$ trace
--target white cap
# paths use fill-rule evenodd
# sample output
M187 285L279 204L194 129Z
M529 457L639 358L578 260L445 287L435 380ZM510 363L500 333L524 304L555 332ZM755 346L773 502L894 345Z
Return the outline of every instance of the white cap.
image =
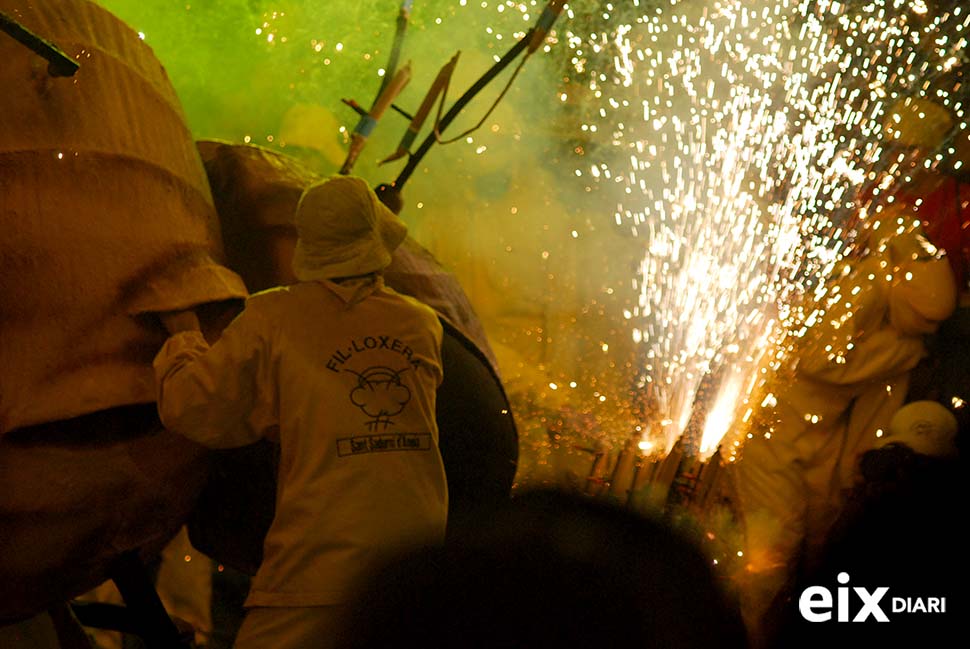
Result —
M955 458L959 454L955 443L958 426L955 416L940 403L933 401L916 401L905 405L896 412L891 420L887 434L880 439L879 447L894 443L904 444L917 453L942 458Z

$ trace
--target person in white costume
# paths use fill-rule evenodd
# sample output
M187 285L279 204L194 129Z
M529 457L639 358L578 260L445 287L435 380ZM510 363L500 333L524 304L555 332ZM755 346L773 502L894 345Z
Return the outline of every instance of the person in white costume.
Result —
M869 254L845 266L844 272L829 285L829 296L834 296L825 314L810 328L795 354L796 366L791 377L775 385L769 400L770 427L747 442L736 475L742 509L746 522L746 552L747 568L741 589L743 614L758 646L765 622L777 595L786 593L798 561L812 560L841 509L846 492L855 482L858 457L876 446L906 398L910 372L927 353L923 339L955 310L956 284L945 255L926 240L919 228L896 235L895 224L887 221L870 228Z
M159 414L166 427L211 448L243 446L264 437L280 441L281 450L276 513L264 544L264 556L246 603L247 613L235 645L239 648L333 646L344 609L361 577L393 551L443 540L447 513L447 489L435 418L435 395L442 378L441 357L442 326L431 309L384 286L382 272L406 233L406 226L378 200L362 179L339 176L309 187L299 203L296 220L299 238L292 266L299 283L252 295L243 311L211 346L203 338L192 310L166 314L161 318L172 335L155 358Z

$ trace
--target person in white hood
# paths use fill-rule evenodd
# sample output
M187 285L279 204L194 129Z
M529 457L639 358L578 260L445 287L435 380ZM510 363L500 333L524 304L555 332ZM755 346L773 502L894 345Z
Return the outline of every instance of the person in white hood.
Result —
M172 335L155 358L159 414L166 427L211 448L243 446L264 437L280 441L281 453L275 517L264 543L264 556L246 603L248 611L235 645L241 648L328 647L335 643L343 610L362 575L390 554L408 546L442 541L446 524L447 490L435 419L435 395L442 378L441 357L442 326L431 309L384 286L381 273L406 235L406 226L378 200L362 179L339 176L306 189L295 216L299 237L292 266L299 283L253 295L242 312L210 348L201 334L195 314L188 310L162 316Z
M785 593L799 561L812 561L839 513L846 491L854 484L858 457L876 446L906 397L910 372L927 353L923 337L931 333L955 310L957 288L945 254L927 241L918 227L897 235L895 222L888 219L871 224L867 255L844 266L844 271L827 286L830 302L825 313L814 322L792 355L797 364L792 373L774 384L766 400L768 428L747 442L735 474L746 527L746 568L741 586L742 611L759 647L777 595Z

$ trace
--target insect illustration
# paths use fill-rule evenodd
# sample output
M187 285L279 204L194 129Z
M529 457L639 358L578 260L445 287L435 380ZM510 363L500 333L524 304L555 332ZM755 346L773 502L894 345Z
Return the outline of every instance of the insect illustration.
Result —
M350 393L350 400L371 419L366 425L372 432L379 429L384 432L393 422L392 417L402 412L411 398L411 391L401 380L401 374L410 368L396 370L381 366L374 366L359 372L350 369L344 370L357 376L357 383Z

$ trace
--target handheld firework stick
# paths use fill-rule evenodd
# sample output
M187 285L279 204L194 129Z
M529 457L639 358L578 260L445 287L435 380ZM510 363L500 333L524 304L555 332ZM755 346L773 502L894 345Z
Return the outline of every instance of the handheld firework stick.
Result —
M64 52L54 45L35 35L18 22L0 11L0 31L4 32L40 56L48 61L48 73L55 77L72 77L79 68L79 64Z
M476 81L455 103L441 119L437 120L434 132L426 137L419 148L411 157L392 185L400 190L414 172L414 170L434 143L439 140L440 132L447 128L468 103L521 53L528 49L527 57L536 51L542 43L563 9L566 0L549 0L535 26L521 39L497 62ZM504 95L508 89L508 85L498 99L476 128L481 125Z
M386 88L392 76L396 73L402 47L407 28L409 22L410 14L413 4L413 0L402 0L397 19L395 36L387 64L385 68L386 72L376 96L379 98Z
M538 20L535 26L531 31L531 39L528 33L525 38L529 39L528 54L531 55L541 46L552 27L564 8L565 0L549 0Z
M395 73L394 77L386 86L367 115L362 117L353 133L347 157L339 172L342 175L349 175L367 140L375 127L377 122L393 101L410 80L411 72L410 61L406 65Z
M435 124L434 133L435 138L439 144L450 144L462 139L481 128L510 89L527 61L544 41L548 32L564 6L564 0L550 0L530 34L525 37L529 42L524 56L503 89L484 115L477 124L450 139L444 140L441 135L439 125L444 101L444 97L439 105L439 109ZM447 94L447 83L444 90Z
M373 130L380 116L393 101L410 79L409 63L407 67L409 76L397 89L378 112L378 107L384 100L388 92L395 84L399 78L397 67L413 4L413 0L402 0L397 19L396 31L385 74L369 113L364 113L356 103L351 100L344 100L345 104L350 106L362 116L354 130L348 155L339 173L347 176L351 171L368 137Z
M443 95L456 66L460 53L458 51L451 60L442 67L425 96L418 110L413 117L395 152L378 164L382 165L401 158L408 154L411 146L424 123L439 95Z

